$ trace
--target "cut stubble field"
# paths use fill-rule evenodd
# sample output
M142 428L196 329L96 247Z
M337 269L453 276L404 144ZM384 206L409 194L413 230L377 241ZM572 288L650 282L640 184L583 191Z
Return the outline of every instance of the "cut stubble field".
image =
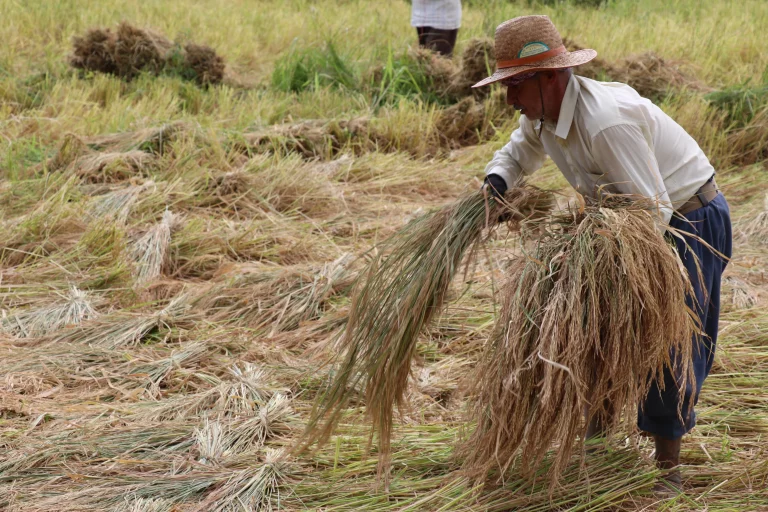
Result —
M768 198L768 58L762 39L768 28L768 5L761 1L627 0L580 2L466 0L456 56L450 62L408 47L416 42L408 2L319 1L103 2L65 0L57 2L0 2L0 352L0 509L12 511L460 510L768 510ZM690 132L714 164L734 218L734 256L726 272L717 356L697 407L698 425L682 442L684 494L663 502L650 493L656 478L650 440L627 428L613 435L607 449L559 460L557 448L546 453L533 478L518 459L502 481L482 486L464 472L458 446L469 437L467 389L494 327L504 282L521 251L516 234L500 226L475 251L473 264L458 271L431 326L418 336L404 393L408 402L394 415L387 479L382 477L365 401L376 393L348 389L335 432L313 452L295 453L318 396L325 392L358 273L386 247L379 244L413 219L479 189L485 164L517 125L516 113L503 104L503 92L472 93L467 81L493 67L491 36L500 21L532 12L550 15L572 47L596 48L600 59L580 72L597 79L625 81L651 98ZM71 67L73 39L95 28L114 30L122 21L164 37L163 51L210 46L227 63L220 84L173 67L175 53L128 77ZM551 161L529 181L552 192L562 207L575 198ZM545 478L552 464L567 467L555 488Z

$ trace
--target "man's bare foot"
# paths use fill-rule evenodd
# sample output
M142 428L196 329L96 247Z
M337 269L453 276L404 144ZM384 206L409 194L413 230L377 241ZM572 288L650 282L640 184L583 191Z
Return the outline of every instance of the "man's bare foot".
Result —
M654 436L655 446L655 459L657 467L665 472L655 484L653 490L654 494L660 497L669 497L677 495L682 492L682 478L679 468L678 470L681 442L681 438L670 439L659 436Z

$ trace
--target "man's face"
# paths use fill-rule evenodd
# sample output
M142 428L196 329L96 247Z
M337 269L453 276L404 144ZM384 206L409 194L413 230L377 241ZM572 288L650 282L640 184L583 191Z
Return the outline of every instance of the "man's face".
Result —
M507 86L507 96L506 101L508 105L512 106L517 110L530 119L541 119L541 99L537 74L534 72L515 76L501 81L501 84Z

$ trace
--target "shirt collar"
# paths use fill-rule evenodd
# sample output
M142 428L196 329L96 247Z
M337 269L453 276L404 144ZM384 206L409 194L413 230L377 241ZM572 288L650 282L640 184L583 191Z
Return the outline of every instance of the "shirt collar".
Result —
M573 121L576 105L580 92L580 85L572 73L561 104L557 126L554 134L561 139L566 139Z

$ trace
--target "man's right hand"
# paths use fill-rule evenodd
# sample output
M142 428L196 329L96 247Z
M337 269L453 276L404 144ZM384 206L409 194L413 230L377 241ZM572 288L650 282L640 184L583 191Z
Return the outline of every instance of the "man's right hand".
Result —
M504 179L500 175L496 174L488 174L485 179L484 183L483 188L486 189L491 196L496 197L503 198L503 197L507 190L507 185Z

